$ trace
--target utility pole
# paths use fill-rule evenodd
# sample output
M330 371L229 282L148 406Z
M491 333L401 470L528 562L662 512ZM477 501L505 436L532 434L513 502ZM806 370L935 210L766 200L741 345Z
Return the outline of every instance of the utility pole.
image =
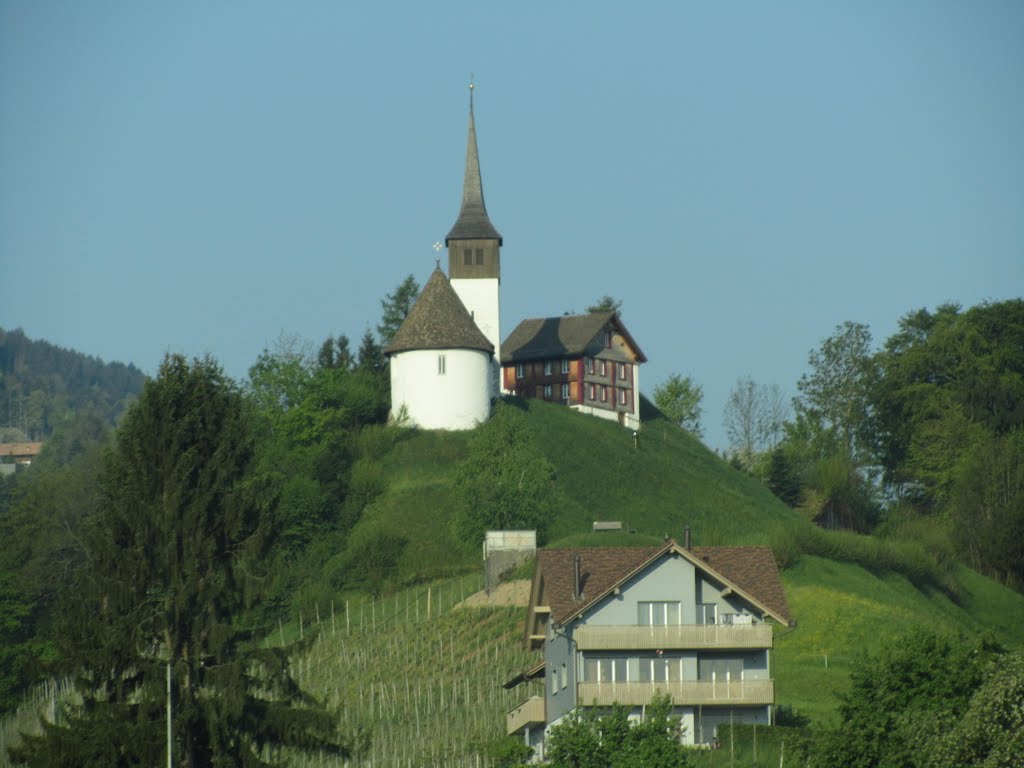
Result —
M172 755L172 711L171 662L169 659L166 669L167 714L167 768L173 768Z

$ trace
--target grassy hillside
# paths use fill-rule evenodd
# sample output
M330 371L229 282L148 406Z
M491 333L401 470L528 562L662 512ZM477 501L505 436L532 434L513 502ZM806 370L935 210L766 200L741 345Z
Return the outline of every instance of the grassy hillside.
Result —
M549 522L549 545L651 544L666 534L681 539L684 525L690 525L695 544L768 544L774 546L784 567L783 578L797 627L780 631L774 658L779 703L793 707L820 723L829 721L835 714L835 692L846 688L849 665L858 653L875 649L900 632L926 627L940 631L989 632L1008 645L1024 644L1024 597L966 569L943 569L915 542L878 541L870 537L822 532L782 504L757 481L730 466L693 437L656 416L646 422L636 448L630 432L617 425L540 401L519 402L539 448L556 469L558 483L568 501L556 519ZM398 443L384 461L386 491L366 509L351 541L357 546L378 530L402 531L409 541L394 569L396 584L479 570L480 550L453 540L449 527L453 497L449 478L451 465L467 454L468 434L415 433ZM615 536L589 533L593 520L622 520L638 534Z
M796 628L778 628L772 660L778 703L810 717L814 726L830 723L836 716L835 693L847 689L850 665L859 653L876 649L900 633L925 628L954 632L988 632L1008 645L1024 645L1024 597L965 569L940 566L915 542L878 541L869 537L821 532L779 502L755 480L735 470L692 437L657 417L647 422L636 448L629 430L546 403L520 403L538 446L556 469L558 485L568 501L549 527L549 544L651 544L666 534L679 538L688 523L698 544L770 544L776 549ZM537 658L520 648L522 609L453 607L480 584L481 557L478 545L455 540L449 527L454 499L450 468L468 453L469 435L412 431L401 436L379 462L380 492L364 510L345 547L316 570L294 602L293 619L266 641L277 642L313 632L319 639L294 659L302 683L337 707L347 730L370 729L360 765L487 765L486 744L504 734L504 713L536 690L503 691L499 684ZM638 533L615 535L589 533L593 520L622 520ZM363 564L365 580L347 580L340 590L330 574L359 574L353 563ZM329 760L297 758L293 765L332 765ZM372 581L383 596L365 594Z

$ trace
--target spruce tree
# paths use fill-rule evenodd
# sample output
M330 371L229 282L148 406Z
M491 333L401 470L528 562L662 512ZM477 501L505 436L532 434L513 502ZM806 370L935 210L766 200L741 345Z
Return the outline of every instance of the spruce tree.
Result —
M158 765L167 763L167 678L170 674L173 763L182 766L267 766L285 748L343 750L336 742L332 717L299 689L289 673L285 648L263 649L242 627L242 616L258 597L258 562L267 552L275 529L268 505L247 478L253 452L240 393L210 358L189 362L180 356L168 356L124 421L104 462L98 510L83 533L88 558L66 607L65 656L83 703L68 707L57 725L48 725L42 737L26 739L13 758L31 765Z

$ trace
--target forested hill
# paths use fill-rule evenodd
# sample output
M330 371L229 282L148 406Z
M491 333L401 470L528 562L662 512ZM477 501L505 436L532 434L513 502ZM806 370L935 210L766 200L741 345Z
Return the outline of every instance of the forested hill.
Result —
M22 329L7 330L0 327L0 441L45 440L61 422L72 414L91 411L112 425L134 397L142 390L146 376L133 365L116 362L106 363L98 358L60 347L46 341L29 339Z

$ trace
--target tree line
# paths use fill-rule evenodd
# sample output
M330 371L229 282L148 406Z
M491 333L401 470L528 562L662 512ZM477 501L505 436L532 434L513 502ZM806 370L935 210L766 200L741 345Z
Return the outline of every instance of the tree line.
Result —
M106 363L95 357L65 349L45 341L29 339L22 329L5 330L0 327L0 442L41 441L50 437L58 426L82 411L92 411L112 426L142 388L145 375L134 366L116 362Z
M868 325L843 322L809 354L808 369L795 384L799 394L787 405L779 387L760 384L749 377L741 378L730 393L723 420L730 443L728 458L738 468L760 478L785 504L802 509L823 525L888 536L924 538L935 551L955 556L971 567L1017 589L1024 588L1024 300L1017 299L963 308L954 304L909 312L900 319L897 331L876 349ZM667 417L700 436L700 388L693 379L675 374L654 390L655 403Z

